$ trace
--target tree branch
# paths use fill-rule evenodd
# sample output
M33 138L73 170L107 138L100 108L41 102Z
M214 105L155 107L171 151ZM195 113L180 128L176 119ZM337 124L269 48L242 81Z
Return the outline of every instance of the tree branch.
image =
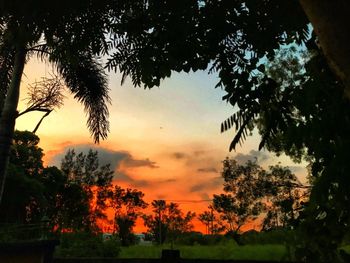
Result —
M44 118L48 116L52 111L53 110L47 110L46 115L45 113L37 124L35 128L32 132L35 133L36 133L36 132L41 124Z

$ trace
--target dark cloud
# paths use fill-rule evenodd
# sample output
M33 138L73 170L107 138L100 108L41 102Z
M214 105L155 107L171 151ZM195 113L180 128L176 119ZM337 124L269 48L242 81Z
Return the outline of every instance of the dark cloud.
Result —
M133 159L131 155L129 155L127 159L126 157L123 162L123 165L124 163L126 167L144 167L155 168L159 168L159 167L156 163L156 162L151 161L147 158L142 160Z
M95 151L98 151L99 163L102 165L110 164L112 170L117 170L122 162L126 167L141 167L158 168L157 163L148 159L149 158L143 159L136 159L127 151L115 151L100 147L96 147L95 145L69 145L71 146L66 146L64 150L60 153L54 156L51 163L53 165L60 166L61 161L68 150L69 149L74 149L76 153L82 152L87 153L91 149Z
M122 172L118 172L120 171L116 172L114 176L114 180L120 181L127 182L129 183L134 181L131 177L126 174Z
M111 165L111 169L116 170L116 168L120 165L121 161L125 160L126 158L130 158L131 154L125 151L114 151L100 147L96 147L95 145L69 145L64 148L61 153L55 155L51 161L53 165L55 165L60 166L61 160L62 160L69 149L74 149L76 153L81 153L79 152L87 153L91 149L94 151L98 151L98 156L100 165L104 165L109 164Z
M190 188L190 192L200 192L204 190L213 189L220 187L223 183L223 179L220 177L215 177L205 182L199 183L194 185Z
M145 180L133 180L131 183L132 186L136 188L137 188L141 187L140 188L149 186L150 184L151 183Z
M174 178L169 178L171 179L168 179L164 180L158 182L160 183L171 183L176 182L178 181Z
M260 151L252 150L247 154L238 153L234 158L239 164L244 164L248 161L250 160L252 161L257 160L258 163L262 163L270 158L271 158L269 154L263 151Z
M179 152L175 152L171 154L172 157L176 159L183 159L187 157L187 154L185 153Z
M197 184L193 186L190 188L190 192L198 192L203 190L206 189L206 184L204 183L200 183L202 184Z
M192 153L197 157L205 154L205 151L201 150L197 150Z
M210 196L206 193L201 193L200 196L202 200L211 200Z
M216 173L219 171L214 167L208 167L204 168L200 168L196 170L199 172L204 173Z

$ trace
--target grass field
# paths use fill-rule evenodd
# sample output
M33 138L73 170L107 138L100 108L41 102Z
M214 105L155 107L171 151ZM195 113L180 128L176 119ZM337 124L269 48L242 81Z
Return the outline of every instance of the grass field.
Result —
M284 245L252 245L238 246L235 244L228 243L223 245L201 246L202 245L188 246L175 246L174 249L179 249L182 258L195 259L216 259L255 260L262 260L279 261L285 257L287 251ZM161 249L170 248L169 246L146 246L138 245L125 248L122 248L120 253L119 258L159 258L161 254Z

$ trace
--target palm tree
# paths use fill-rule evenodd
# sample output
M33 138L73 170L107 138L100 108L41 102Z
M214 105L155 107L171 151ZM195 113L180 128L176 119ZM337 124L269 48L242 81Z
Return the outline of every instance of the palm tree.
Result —
M0 102L1 115L0 120L0 203L3 192L10 150L16 121L21 79L26 62L35 54L42 59L48 59L55 67L76 99L83 104L88 117L87 125L95 141L106 138L109 128L107 103L109 103L107 80L98 56L107 53L108 46L105 36L106 28L110 21L109 16L110 4L114 1L70 1L69 5L64 1L59 3L45 3L51 1L0 1L1 8L0 13L0 93L1 97Z

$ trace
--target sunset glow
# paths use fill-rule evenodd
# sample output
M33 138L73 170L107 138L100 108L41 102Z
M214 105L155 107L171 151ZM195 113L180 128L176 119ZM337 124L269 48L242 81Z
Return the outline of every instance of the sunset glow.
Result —
M70 94L66 93L67 98L63 107L52 113L44 120L37 133L41 140L40 145L45 151L44 164L60 166L60 160L68 149L75 148L77 152L86 151L90 148L98 150L101 164L110 163L115 172L114 183L124 187L137 188L145 193L145 200L149 203L155 199L163 199L180 203L180 208L184 211L194 211L198 214L207 209L213 194L221 192L223 180L220 176L221 162L226 156L234 156L242 162L256 157L263 168L281 161L283 165L289 165L301 179L307 174L302 164L297 166L285 157L278 158L269 153L257 151L259 136L252 136L236 152L228 152L228 147L234 134L234 130L220 134L220 123L232 114L232 107L221 99L225 92L214 87L218 80L215 75L208 75L206 71L187 74L173 73L172 77L163 81L160 87L147 90L133 87L128 80L122 87L120 83L120 75L113 73L109 73L111 103L110 108L110 133L108 139L95 146L85 125L86 119L83 107L73 100ZM22 80L22 89L20 109L25 109L25 86L44 76L48 77L51 71L49 65L33 60L25 67L25 74ZM42 115L34 113L22 116L18 119L16 129L21 130L32 130ZM205 227L197 219L194 220L195 230L205 232ZM139 219L135 232L141 232L145 230ZM244 228L257 228L254 224Z

